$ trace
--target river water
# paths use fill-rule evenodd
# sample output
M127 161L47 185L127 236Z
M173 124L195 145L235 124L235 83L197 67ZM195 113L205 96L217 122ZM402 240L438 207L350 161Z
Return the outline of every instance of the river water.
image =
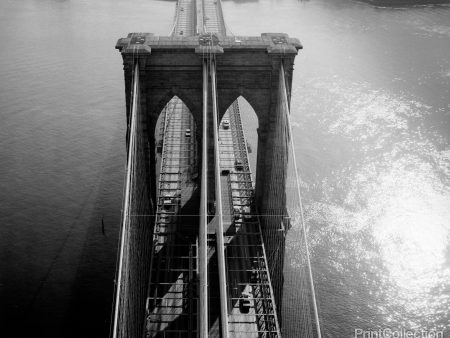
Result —
M258 35L262 32L285 32L300 39L305 47L296 59L291 106L297 157L302 177L303 196L322 327L325 337L352 337L355 329L407 328L450 331L450 7L438 6L387 9L346 0L223 1L226 23L236 35ZM121 0L74 1L54 0L0 0L0 164L0 298L2 337L104 337L108 336L125 163L125 110L121 55L114 49L115 41L129 32L151 32L163 36L170 32L175 3L167 1ZM287 297L298 291L287 289ZM100 229L103 217L106 233Z

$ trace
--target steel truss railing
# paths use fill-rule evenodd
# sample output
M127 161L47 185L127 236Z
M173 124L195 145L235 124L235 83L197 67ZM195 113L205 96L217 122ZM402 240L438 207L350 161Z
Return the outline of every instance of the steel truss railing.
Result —
M258 218L254 214L254 191L251 171L248 160L247 146L240 115L239 105L236 100L227 112L223 120L228 117L230 126L228 133L221 129L220 141L228 147L232 143L232 151L221 149L221 161L222 169L229 170L228 179L228 194L232 197L231 201L233 213L231 216L235 233L231 242L226 245L227 249L228 275L236 273L245 273L248 277L238 282L233 282L233 290L251 286L254 314L229 314L230 333L238 333L232 330L232 326L236 329L243 325L239 318L248 317L247 321L255 321L259 337L280 337L280 333L276 311L264 247ZM233 269L232 266L237 265L235 261L251 261L250 267L246 268ZM241 296L231 293L230 300L232 304L240 301ZM236 160L240 161L238 169L236 166ZM247 255L242 255L242 252L247 252ZM231 134L231 138L226 134Z
M160 170L158 183L157 200L157 208L153 238L153 247L151 261L151 269L146 306L146 337L154 337L162 334L175 336L180 332L184 332L190 335L196 335L197 329L196 282L198 253L196 243L190 243L179 237L179 227L183 225L179 215L181 204L182 182L186 180L186 176L192 167L192 161L185 161L195 154L194 137L185 135L186 129L190 129L191 133L195 134L195 128L192 117L179 98L173 98L164 110L164 116L160 129L163 133ZM189 152L191 156L178 156L183 152ZM176 325L180 321L184 323Z

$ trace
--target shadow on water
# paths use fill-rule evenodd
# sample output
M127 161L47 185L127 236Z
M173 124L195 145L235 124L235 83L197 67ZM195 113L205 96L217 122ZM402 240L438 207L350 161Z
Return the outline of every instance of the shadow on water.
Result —
M98 176L100 182L92 186L84 202L78 205L78 215L73 215L73 223L55 256L52 264L31 302L21 315L13 316L4 329L5 337L41 337L45 338L84 337L108 337L115 272L116 256L119 230L123 175L123 168L124 153L118 153L112 145L104 161L104 168ZM104 224L104 234L102 230L102 216Z
M115 273L121 214L121 197L122 193L119 183L117 191L111 191L111 181L123 182L113 174L121 171L111 167L104 170L100 187L94 206L94 211L90 219L86 240L83 244L83 253L77 271L72 293L70 305L61 334L67 337L107 337L109 333L114 287ZM121 162L113 165L121 167ZM102 227L102 218L104 225L104 234ZM114 155L112 158L118 159Z

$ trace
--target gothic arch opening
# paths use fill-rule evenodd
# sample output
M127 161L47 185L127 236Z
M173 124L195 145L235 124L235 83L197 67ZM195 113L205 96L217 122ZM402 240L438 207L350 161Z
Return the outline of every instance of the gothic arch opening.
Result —
M178 96L174 96L167 103L160 113L156 123L154 132L155 146L155 168L156 198L158 205L169 204L169 198L176 207L178 215L188 214L191 215L198 214L196 206L198 204L197 197L199 170L198 166L200 153L198 146L198 128L193 115L187 106ZM186 228L179 230L188 232L194 228L196 220L192 219L184 223ZM187 218L183 218L183 222L187 220Z
M173 96L162 110L157 119L153 133L155 148L155 176L156 188L155 207L156 211L152 245L150 278L148 286L146 309L146 330L149 337L159 337L168 332L184 331L188 328L195 330L197 321L196 316L198 299L191 294L197 287L195 268L196 260L194 255L198 233L199 196L198 181L198 167L197 126L193 116L184 102L179 97ZM169 312L171 316L171 321L164 320ZM176 268L168 269L169 262Z
M228 135L234 138L234 143L239 142L244 146L244 149L247 154L251 173L255 181L257 164L258 136L257 130L259 124L258 117L252 106L243 96L239 96L228 108L222 116L219 127L223 135ZM236 128L242 129L242 135L238 135ZM244 139L239 140L240 136Z

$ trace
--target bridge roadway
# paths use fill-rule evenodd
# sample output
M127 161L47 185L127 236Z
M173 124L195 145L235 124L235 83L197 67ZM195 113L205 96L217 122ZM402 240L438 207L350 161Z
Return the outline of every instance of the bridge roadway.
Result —
M259 221L255 211L253 197L253 184L246 144L247 144L241 121L239 105L236 101L225 114L220 125L219 141L220 147L222 191L224 206L229 206L224 232L226 237L226 258L227 262L230 299L229 323L231 336L257 337L262 336L276 336L278 331L269 277ZM240 305L242 294L250 295L250 307L247 314Z
M151 276L148 293L147 304L147 319L146 326L147 336L152 337L163 331L169 335L187 333L191 336L195 335L196 325L196 315L195 311L197 299L195 295L196 285L196 277L197 247L195 237L190 236L193 227L197 227L197 219L191 215L182 216L185 209L191 209L190 202L195 192L195 171L196 149L195 138L190 135L195 132L195 125L193 119L186 106L179 99L173 99L166 107L163 113L160 132L162 144L157 151L162 153L158 157L160 165L157 196L157 211L153 241L153 252L151 260Z
M151 263L151 270L146 307L146 337L181 337L202 335L202 325L206 325L207 335L220 337L278 337L280 333L259 222L253 201L254 191L238 103L234 103L227 111L215 132L213 140L216 162L206 164L215 167L216 203L215 218L206 217L208 238L203 249L207 260L202 269L202 247L202 232L197 238L199 219L192 210L199 210L198 169L196 165L199 159L197 152L197 130L191 114L181 100L174 96L164 110L160 124L160 143L158 147L158 174L157 209ZM178 0L172 36L192 36L198 34L213 33L220 36L226 34L220 0ZM217 119L215 81L211 78L213 93L206 96L205 107L213 107L212 112L207 108L206 116ZM202 270L207 275L203 282L209 284L203 295L209 301L202 306ZM210 62L204 64L215 77L215 65ZM202 140L209 142L208 135L203 128ZM202 311L207 311L207 323ZM206 161L208 156L201 156Z
M224 20L220 0L178 0L175 13L174 25L171 34L174 36L192 36L207 33L213 33L224 36L227 34Z

